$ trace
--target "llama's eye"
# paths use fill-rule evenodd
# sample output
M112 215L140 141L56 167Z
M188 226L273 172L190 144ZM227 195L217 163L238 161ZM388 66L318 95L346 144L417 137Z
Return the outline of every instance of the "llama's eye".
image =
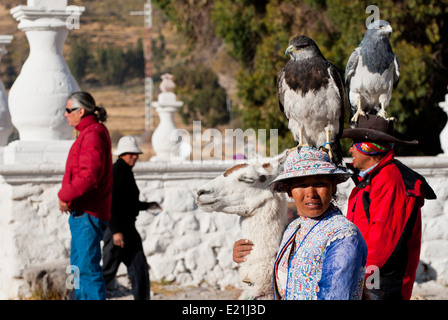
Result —
M261 175L259 178L259 181L263 183L264 182L266 181L266 176L265 175Z

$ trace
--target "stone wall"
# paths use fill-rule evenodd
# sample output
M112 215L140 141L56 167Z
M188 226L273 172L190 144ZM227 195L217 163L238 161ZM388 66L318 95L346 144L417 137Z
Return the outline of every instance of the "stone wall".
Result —
M144 248L151 268L150 273L151 279L163 279L167 281L174 281L186 285L196 285L203 281L214 283L224 286L231 284L235 285L238 281L236 265L232 260L231 249L235 240L240 238L239 217L218 213L206 213L199 209L195 203L196 190L208 181L220 174L231 165L169 165L161 163L144 163L134 169L142 200L159 202L163 208L163 212L156 216L146 212L141 212L137 221L137 227L142 237Z
M199 209L194 201L197 189L232 165L220 163L177 164L161 163L137 163L134 171L141 194L141 201L159 201L164 209L160 214L154 215L148 212L141 212L137 220L137 227L142 237L144 249L150 265L151 280L175 281L183 285L196 285L204 281L224 287L228 285L238 286L238 273L236 264L232 260L232 249L234 241L240 238L239 217L217 213L206 213ZM36 274L36 270L46 270L59 268L60 274L65 275L65 269L69 266L70 234L68 226L68 216L59 212L57 196L64 169L64 165L0 165L0 242L0 299L12 299L29 295L32 290L31 275ZM406 164L425 176L437 194L438 199L427 201L423 209L423 240L418 280L436 279L443 283L448 283L448 200L448 157L400 158ZM344 212L347 196L353 185L350 181L339 186L339 205Z

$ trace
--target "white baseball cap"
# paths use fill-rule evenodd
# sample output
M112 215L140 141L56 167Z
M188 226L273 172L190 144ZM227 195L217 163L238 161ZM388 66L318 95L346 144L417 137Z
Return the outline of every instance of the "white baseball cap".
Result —
M141 149L139 147L136 140L133 136L123 136L119 141L116 149L114 150L113 155L119 156L126 153L130 153L141 154L143 153Z

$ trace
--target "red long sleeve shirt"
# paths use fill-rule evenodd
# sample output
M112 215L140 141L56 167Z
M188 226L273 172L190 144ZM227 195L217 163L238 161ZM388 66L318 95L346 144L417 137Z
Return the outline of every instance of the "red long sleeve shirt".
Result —
M359 228L367 244L368 249L367 266L376 266L379 270L379 288L371 290L376 296L382 299L410 299L420 255L421 239L421 208L424 203L424 198L435 199L435 194L423 177L394 158L393 149L379 162L377 166L363 178L359 178L349 198L347 218ZM369 284L371 272L366 273L366 285Z

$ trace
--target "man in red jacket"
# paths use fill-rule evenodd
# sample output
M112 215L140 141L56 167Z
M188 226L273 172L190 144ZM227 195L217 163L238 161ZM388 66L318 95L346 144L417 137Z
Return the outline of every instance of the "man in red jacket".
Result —
M100 243L110 217L113 178L112 173L112 160L110 136L106 127L101 122L105 122L107 115L105 109L97 106L92 96L85 92L75 92L68 99L65 115L70 126L74 127L79 131L79 135L73 144L69 152L61 189L58 194L60 211L70 213L69 222L72 239L71 243L70 260L74 273L75 300L106 300L106 289L100 264L101 258L101 250Z
M349 151L353 158L353 162L350 166L358 175L354 176L355 187L350 194L347 212L347 218L359 228L367 244L368 250L366 269L366 276L365 299L381 300L396 299L410 299L418 265L421 245L421 208L424 203L424 199L435 199L436 195L423 177L394 158L393 144L416 144L418 141L403 141L393 136L393 121L388 121L380 117L371 115L360 117L355 129L348 129L343 132L342 138L353 138L353 144Z

